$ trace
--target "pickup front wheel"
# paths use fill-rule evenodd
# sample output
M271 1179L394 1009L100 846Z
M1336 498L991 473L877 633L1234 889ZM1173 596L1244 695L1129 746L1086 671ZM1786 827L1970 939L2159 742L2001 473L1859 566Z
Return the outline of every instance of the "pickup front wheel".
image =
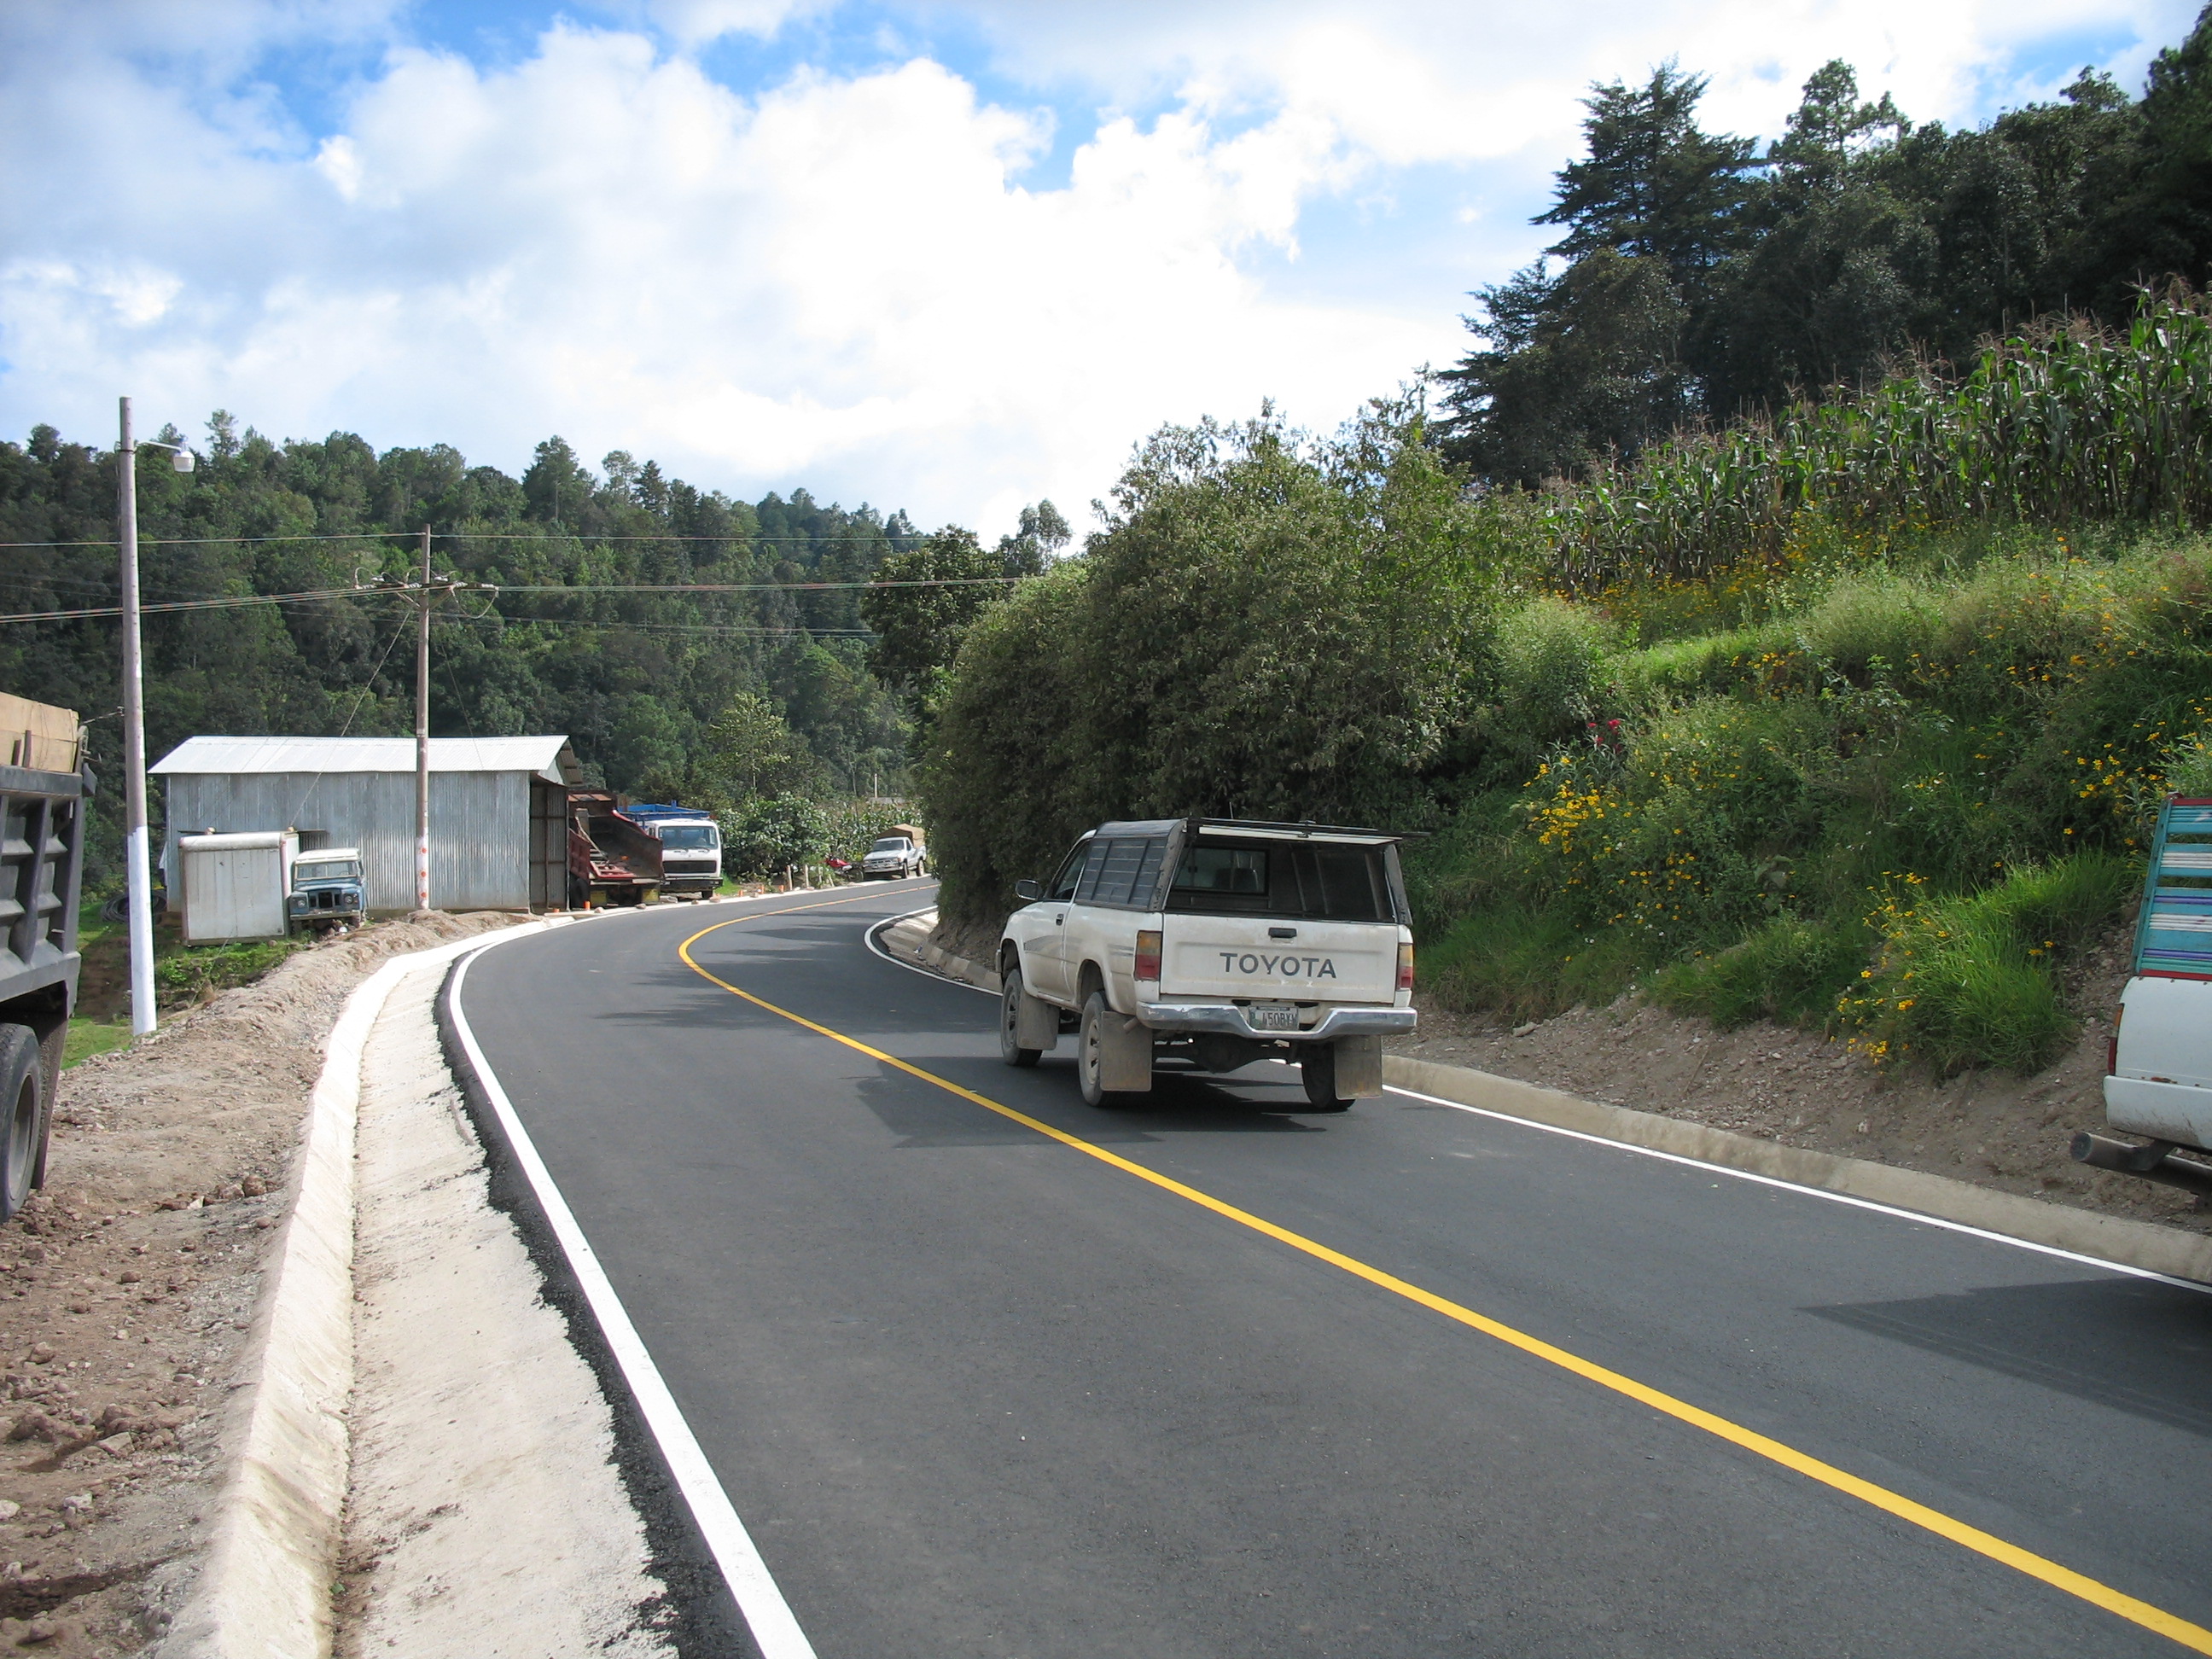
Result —
M1004 976L1000 1032L1002 1060L1008 1065L1021 1067L1035 1067L1041 1057L1042 1050L1022 1047L1018 1041L1019 1013L1024 990L1019 967L1010 967Z

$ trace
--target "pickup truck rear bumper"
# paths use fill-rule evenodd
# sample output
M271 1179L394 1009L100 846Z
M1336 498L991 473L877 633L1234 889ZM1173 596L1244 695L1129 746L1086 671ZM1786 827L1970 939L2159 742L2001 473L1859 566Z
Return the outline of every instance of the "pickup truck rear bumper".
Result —
M2107 1121L2112 1127L2203 1150L2212 1149L2212 1088L2114 1075L2105 1078L2104 1089Z
M1262 1041L1320 1042L1348 1036L1382 1035L1410 1031L1415 1028L1419 1011L1411 1008L1342 1007L1328 1010L1315 1025L1294 1030L1261 1030L1251 1025L1243 1007L1234 1004L1147 1002L1138 1005L1138 1018L1154 1030L1209 1032Z

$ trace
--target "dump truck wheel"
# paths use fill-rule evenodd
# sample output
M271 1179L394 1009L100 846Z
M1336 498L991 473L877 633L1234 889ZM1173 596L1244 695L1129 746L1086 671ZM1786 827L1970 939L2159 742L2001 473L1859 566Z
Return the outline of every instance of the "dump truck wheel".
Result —
M30 1194L40 1158L41 1136L45 1125L45 1079L38 1039L29 1029L18 1025L0 1025L0 1112L6 1114L0 1124L0 1221L17 1212Z

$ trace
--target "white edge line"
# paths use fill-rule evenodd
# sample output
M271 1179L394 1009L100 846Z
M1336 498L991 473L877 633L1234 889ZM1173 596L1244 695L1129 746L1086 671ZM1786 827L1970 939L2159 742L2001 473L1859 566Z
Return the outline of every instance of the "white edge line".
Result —
M866 923L862 929L864 943L871 953L894 965L931 979L936 982L969 990L996 999L998 994L983 988L922 966L903 961L890 953L879 943L877 935L879 932L910 917L922 914L933 907L925 906L900 915Z
M460 996L474 952L456 967L449 1004L455 1029L517 1160L523 1169L632 1393L744 1618L763 1659L816 1659L813 1650L717 1477L581 1229L498 1080L467 1021Z
M2212 1286L1887 1204L1595 1134L1549 1124L1504 1112L1477 1107L1395 1085L1385 1085L1388 1091L1459 1111L1764 1186L1778 1188L2122 1274L2148 1279L2212 1296Z

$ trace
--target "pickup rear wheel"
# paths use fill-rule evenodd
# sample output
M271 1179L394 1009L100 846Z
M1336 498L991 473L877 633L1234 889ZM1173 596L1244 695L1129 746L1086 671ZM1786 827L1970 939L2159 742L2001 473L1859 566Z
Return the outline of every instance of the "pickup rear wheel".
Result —
M1334 1043L1316 1042L1306 1045L1299 1062L1304 1090L1314 1112L1341 1112L1350 1109L1352 1100L1337 1095L1335 1054Z
M1133 1102L1136 1097L1125 1093L1107 1091L1103 1085L1105 1021L1112 1017L1102 992L1094 989L1086 999L1081 1012L1078 1040L1078 1067L1080 1091L1085 1103L1094 1107L1109 1107Z
M1006 1064L1018 1067L1033 1067L1038 1064L1042 1050L1021 1047L1018 1040L1018 1019L1021 1000L1024 992L1019 967L1010 967L1005 974L1000 1026L1001 1058Z
M0 1112L5 1115L0 1124L0 1221L13 1216L28 1198L40 1158L42 1133L45 1125L45 1070L37 1038L27 1027L0 1024Z

